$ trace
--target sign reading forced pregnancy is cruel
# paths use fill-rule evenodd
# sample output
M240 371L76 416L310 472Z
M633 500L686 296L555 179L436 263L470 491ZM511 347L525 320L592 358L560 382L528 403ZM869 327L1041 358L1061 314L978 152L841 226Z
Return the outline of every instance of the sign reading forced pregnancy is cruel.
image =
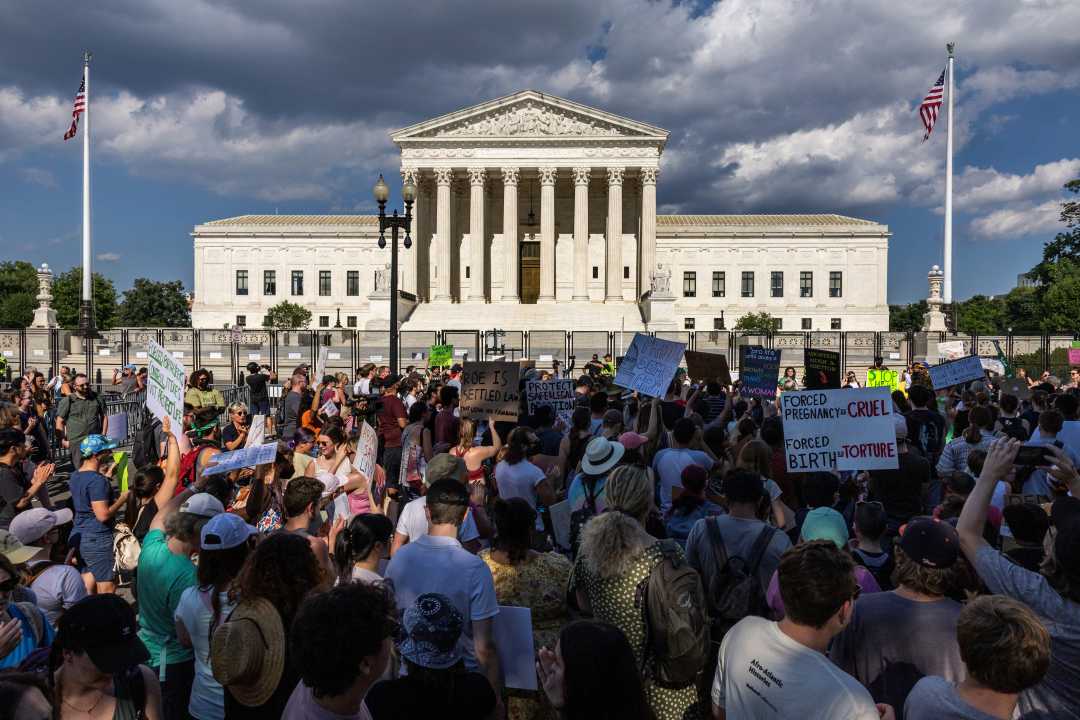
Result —
M461 414L466 417L516 421L519 415L520 403L519 381L521 365L515 362L488 361L490 362L466 362L463 367L460 406Z
M804 472L820 470L898 469L898 460L892 402L888 387L798 391L781 393L780 404L784 429L786 467L789 472Z
M186 372L183 363L174 357L162 346L152 340L148 343L148 375L146 404L151 413L159 420L163 420L166 416L170 418L172 434L179 440L183 432L183 400Z

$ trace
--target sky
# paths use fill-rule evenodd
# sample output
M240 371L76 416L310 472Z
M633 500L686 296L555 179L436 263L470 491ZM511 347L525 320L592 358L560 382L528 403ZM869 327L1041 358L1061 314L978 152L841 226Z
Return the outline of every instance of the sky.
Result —
M835 212L874 220L890 226L888 302L907 303L927 296L926 271L942 261L945 116L926 143L916 107L946 64L945 42L956 42L954 298L1008 292L1058 230L1064 182L1080 176L1080 3L1075 0L908 0L725 0L717 3L632 0L409 0L379 3L351 0L97 0L92 3L0 0L0 260L19 259L65 271L81 259L81 141L62 141L81 76L81 51L92 49L94 267L124 291L138 276L193 284L192 226L221 217L264 212L372 213L371 186L381 172L397 186L399 159L389 131L526 88L546 92L669 129L658 189L659 211L670 213Z

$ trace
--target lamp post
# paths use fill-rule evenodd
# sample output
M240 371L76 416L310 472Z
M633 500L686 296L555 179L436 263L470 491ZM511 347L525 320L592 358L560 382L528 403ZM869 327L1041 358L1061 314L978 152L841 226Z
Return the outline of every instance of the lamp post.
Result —
M405 229L404 246L408 250L412 243L409 233L412 219L411 212L416 196L416 185L409 179L403 184L401 193L405 206L405 213L402 218L395 207L391 216L385 214L385 206L389 196L389 189L381 174L373 189L373 195L379 207L379 234L378 247L386 248L385 230L391 229L390 313L390 340L389 349L391 373L398 373L398 336L397 317L398 283L398 230Z

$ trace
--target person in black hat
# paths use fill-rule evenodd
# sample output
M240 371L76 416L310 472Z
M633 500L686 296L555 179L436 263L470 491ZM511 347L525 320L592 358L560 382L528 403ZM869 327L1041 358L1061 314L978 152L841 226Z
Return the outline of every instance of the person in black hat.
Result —
M101 594L85 598L68 609L60 619L49 662L50 679L53 684L57 716L62 719L87 716L122 718L144 717L148 720L159 720L162 716L160 687L156 676L144 663L150 658L147 649L138 637L135 613L124 600L114 594Z

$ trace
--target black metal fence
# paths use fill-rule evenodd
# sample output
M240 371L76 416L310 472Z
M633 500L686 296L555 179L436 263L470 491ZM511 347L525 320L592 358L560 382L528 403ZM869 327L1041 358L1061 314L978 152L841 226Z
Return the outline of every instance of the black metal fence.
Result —
M286 331L265 330L131 329L104 331L100 339L85 341L68 330L0 330L0 350L12 375L32 366L51 377L64 365L86 373L107 390L114 374L126 364L146 365L148 341L154 340L167 349L191 371L203 367L211 370L218 386L239 383L248 362L268 365L283 374L302 363L315 364L321 347L327 348L326 371L353 374L358 366L368 362L388 363L389 339L388 332L343 329ZM732 370L738 370L738 346L757 345L780 349L783 366L802 367L804 348L818 348L840 352L844 369L865 370L877 356L893 367L916 361L937 361L937 343L955 341L963 343L964 353L996 358L999 349L1010 361L1036 375L1044 370L1067 375L1068 353L1078 335L998 335L990 336L872 331L785 332L760 334L731 331L674 331L649 333L659 337L686 343L687 349L727 354ZM446 329L437 331L403 331L399 333L400 364L425 368L430 345L452 344L458 361L496 358L533 360L539 367L547 367L557 359L564 367L581 366L594 354L621 356L633 337L633 332Z

